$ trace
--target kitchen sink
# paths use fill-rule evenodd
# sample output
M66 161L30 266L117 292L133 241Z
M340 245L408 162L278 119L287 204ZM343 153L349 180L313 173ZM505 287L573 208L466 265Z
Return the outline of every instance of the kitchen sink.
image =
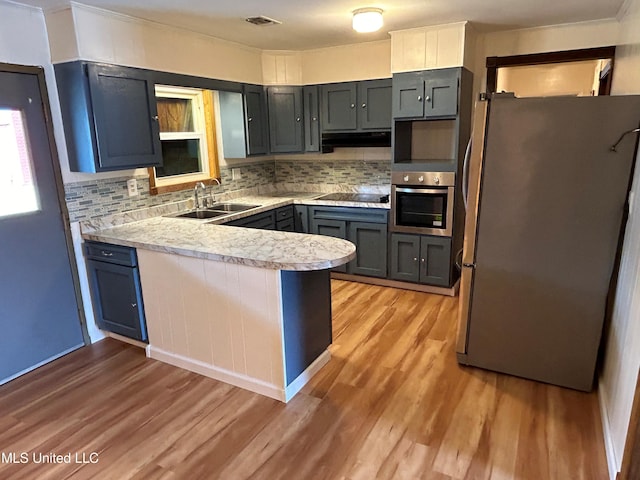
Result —
M176 218L183 218L202 219L206 219L213 218L229 214L225 211L203 210L194 210L188 212L176 215L172 215Z
M253 205L233 203L215 203L215 204L208 206L208 210L220 211L225 212L239 212L247 210L258 207L260 205Z

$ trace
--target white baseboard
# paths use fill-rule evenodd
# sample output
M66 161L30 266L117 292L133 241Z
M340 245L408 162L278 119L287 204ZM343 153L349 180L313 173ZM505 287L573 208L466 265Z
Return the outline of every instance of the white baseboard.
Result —
M215 379L286 403L297 394L322 367L328 363L331 357L330 352L326 350L290 384L285 388L281 388L276 385L267 383L247 376L176 354L149 345L145 348L147 357Z
M599 405L602 422L603 433L608 471L610 480L616 480L619 469L616 458L609 420L606 401L600 388L598 394Z
M149 344L146 348L147 357L161 361L226 383L284 402L286 401L284 388L281 388L276 385L267 383L256 379L193 359L169 352L164 351Z
M287 402L297 394L319 370L328 363L331 358L330 350L325 350L321 355L317 357L315 361L310 364L302 373L285 388L285 402Z

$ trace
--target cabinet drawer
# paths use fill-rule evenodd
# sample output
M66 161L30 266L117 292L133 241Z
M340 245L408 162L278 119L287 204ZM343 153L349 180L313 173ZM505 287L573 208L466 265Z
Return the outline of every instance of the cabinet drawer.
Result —
M137 266L137 258L136 251L134 248L90 241L85 243L85 254L86 258L127 266Z
M294 218L287 218L289 219L281 220L277 221L276 227L277 226L277 231L285 231L296 232L295 227Z
M384 209L371 209L355 207L333 207L311 206L309 209L309 215L311 220L320 219L367 222L372 223L387 223L388 211Z
M266 229L275 229L275 211L269 211L261 213L257 214L247 217L229 222L227 225L234 226L238 226L247 228Z
M281 207L277 209L276 209L275 213L276 217L276 221L280 221L294 217L294 209L293 205L288 205L290 206Z

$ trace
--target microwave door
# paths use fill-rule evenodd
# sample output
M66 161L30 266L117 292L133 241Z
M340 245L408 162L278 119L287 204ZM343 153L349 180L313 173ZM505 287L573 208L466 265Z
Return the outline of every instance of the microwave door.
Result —
M485 136L489 103L488 101L481 101L476 103L471 146L468 161L468 172L467 211L465 221L465 230L464 234L459 303L459 310L458 333L456 348L459 363L466 363L468 340L469 321L471 314L473 291L473 282L475 274L475 264L477 225L484 156Z

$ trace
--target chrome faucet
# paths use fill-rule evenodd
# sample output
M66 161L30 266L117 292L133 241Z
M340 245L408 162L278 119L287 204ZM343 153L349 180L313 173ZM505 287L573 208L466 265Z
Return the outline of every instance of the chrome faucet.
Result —
M204 195L206 192L206 187L203 182L198 182L195 184L194 191L194 197L195 209L199 209L204 207ZM203 194L203 204L201 207L200 202L199 193L199 189L201 189Z

